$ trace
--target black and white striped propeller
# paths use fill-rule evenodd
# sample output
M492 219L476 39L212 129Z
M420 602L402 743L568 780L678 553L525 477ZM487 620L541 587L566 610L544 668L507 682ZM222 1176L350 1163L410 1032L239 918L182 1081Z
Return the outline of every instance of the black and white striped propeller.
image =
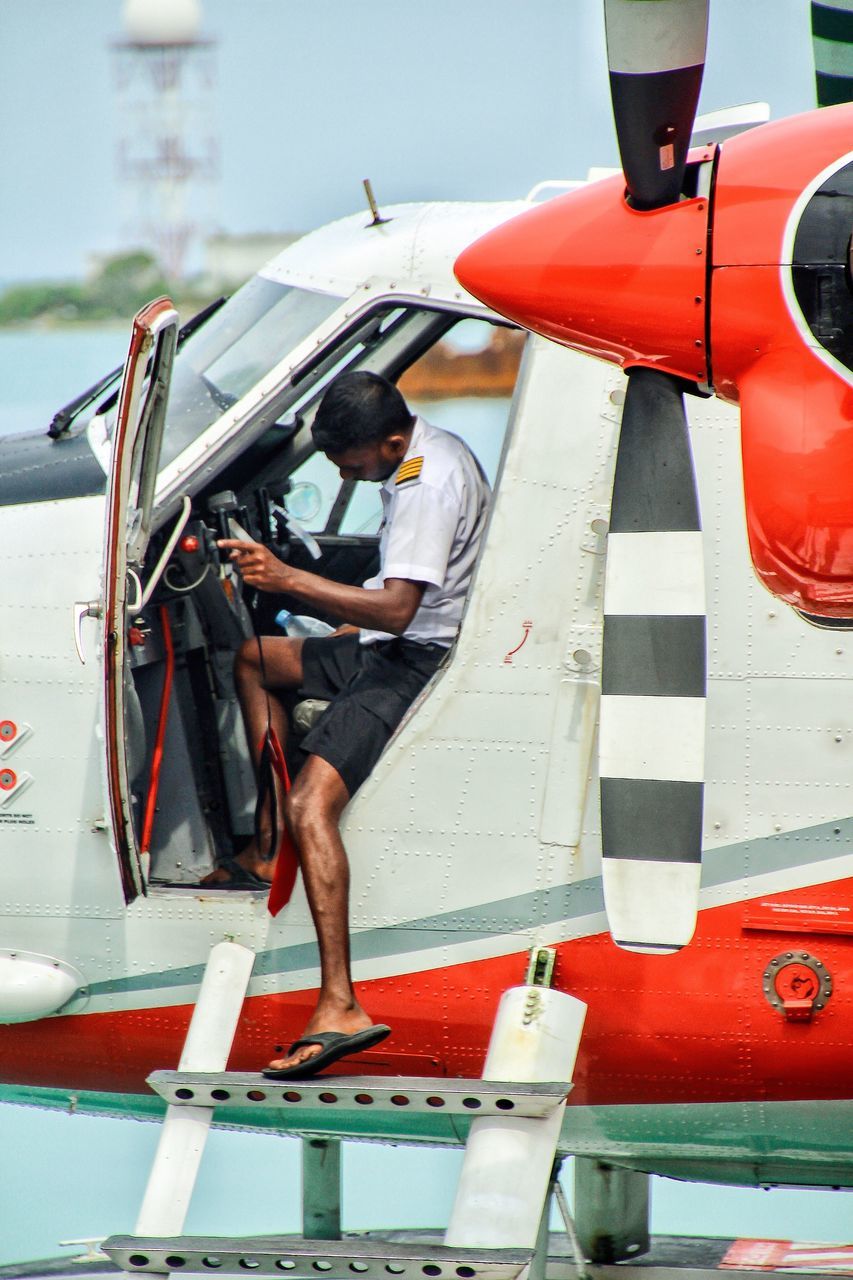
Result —
M604 0L608 61L612 104L621 159L631 203L639 209L657 209L677 201L680 193L703 74L707 40L708 0Z
M615 473L606 569L599 761L605 906L614 942L633 951L670 952L687 944L695 929L701 867L706 673L706 632L703 551L696 483L680 380L660 371L640 366L629 370ZM702 77L707 28L708 0L604 0L614 116L629 200L639 211L660 208L679 199Z
M629 376L616 463L606 564L599 758L604 895L610 931L618 946L666 953L687 944L694 932L698 900L702 837L706 656L703 548L692 459L681 390L674 377L641 367Z

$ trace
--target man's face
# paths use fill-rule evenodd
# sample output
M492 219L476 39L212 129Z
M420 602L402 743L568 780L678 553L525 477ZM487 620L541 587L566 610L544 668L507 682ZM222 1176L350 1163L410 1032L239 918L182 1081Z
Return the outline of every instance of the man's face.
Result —
M405 455L407 440L404 435L393 434L380 441L354 447L340 452L324 451L327 457L338 469L343 480L359 480L375 482L382 482L392 475Z

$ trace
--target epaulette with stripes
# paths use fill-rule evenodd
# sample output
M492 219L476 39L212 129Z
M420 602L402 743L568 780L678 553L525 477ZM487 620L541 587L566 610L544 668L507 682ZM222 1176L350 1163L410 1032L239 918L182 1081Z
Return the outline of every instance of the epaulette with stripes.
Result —
M424 461L423 455L407 459L400 466L396 477L395 484L399 486L407 482L415 480L420 476Z

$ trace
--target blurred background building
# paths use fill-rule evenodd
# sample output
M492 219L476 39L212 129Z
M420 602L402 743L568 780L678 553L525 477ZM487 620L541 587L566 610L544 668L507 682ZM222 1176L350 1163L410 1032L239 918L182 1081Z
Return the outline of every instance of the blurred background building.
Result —
M216 41L201 36L202 14L200 0L126 0L123 9L124 36L113 43L118 125L117 165L122 198L125 243L153 252L167 281L180 281L200 268L199 245L216 225L216 199L220 173L220 147L217 126Z

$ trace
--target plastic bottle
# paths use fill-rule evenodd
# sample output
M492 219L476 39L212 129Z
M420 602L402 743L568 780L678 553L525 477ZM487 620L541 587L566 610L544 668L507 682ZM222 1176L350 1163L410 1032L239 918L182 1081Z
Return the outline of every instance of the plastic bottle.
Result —
M327 623L313 617L305 615L294 615L283 608L276 616L275 621L290 637L298 638L321 637L329 634L335 629Z

